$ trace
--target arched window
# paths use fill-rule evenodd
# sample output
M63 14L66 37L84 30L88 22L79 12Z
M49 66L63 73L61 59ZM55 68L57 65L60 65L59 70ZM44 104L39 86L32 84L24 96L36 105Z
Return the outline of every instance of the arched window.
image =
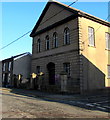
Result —
M49 36L47 34L46 39L46 50L49 50L50 49L50 45Z
M70 32L69 28L65 28L64 33L64 45L70 44Z
M58 47L58 36L56 32L54 32L53 35L53 46L54 48Z
M42 51L41 50L41 40L39 38L37 44L38 52Z

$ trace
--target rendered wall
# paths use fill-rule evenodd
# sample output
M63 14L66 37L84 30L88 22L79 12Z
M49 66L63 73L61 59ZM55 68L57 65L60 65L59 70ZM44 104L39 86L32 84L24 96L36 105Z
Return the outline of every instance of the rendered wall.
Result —
M107 69L107 65L110 64L109 55L110 57L110 51L107 50L106 47L105 32L109 32L110 34L110 28L101 24L95 22L91 20L81 17L79 19L79 37L80 49L80 54L81 58L82 66L80 66L82 70L81 85L81 89L86 90L90 90L101 89L105 87L110 87L110 79L107 78L108 73ZM88 26L93 27L95 31L95 46L93 47L89 46L88 33Z
M23 78L29 78L31 70L31 55L28 55L21 57L15 60L14 59L13 73L14 74L19 75L17 74L22 74L23 76Z

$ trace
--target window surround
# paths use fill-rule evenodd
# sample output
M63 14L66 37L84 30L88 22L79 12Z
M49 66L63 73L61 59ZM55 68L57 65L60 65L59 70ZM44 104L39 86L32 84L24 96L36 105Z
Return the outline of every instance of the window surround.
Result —
M88 27L88 46L93 47L97 48L95 46L95 31L93 27L89 26Z
M110 79L110 64L108 64L107 67L107 79Z
M6 69L6 63L3 63L3 71L7 70Z
M67 71L67 75L70 76L70 66L71 68L70 62L67 62L63 63L63 68L66 73Z
M58 36L57 32L54 32L53 35L53 48L57 48L58 46Z
M105 50L110 50L110 45L109 47L110 39L110 33L109 32L105 32ZM107 38L108 36L108 40ZM108 43L107 44L107 42L108 42Z
M9 72L8 77L8 83L9 83L11 78L11 74Z
M49 50L50 48L50 44L49 35L46 35L45 39L46 41L46 50Z
M41 71L41 66L36 66L36 72L38 75Z
M64 30L64 45L69 45L70 43L70 31L68 27L67 26Z
M41 42L40 37L37 41L37 52L41 52Z
M6 81L5 80L5 75L4 73L2 77L3 81L2 82Z
M9 62L8 67L8 71L11 71L11 64L13 63Z

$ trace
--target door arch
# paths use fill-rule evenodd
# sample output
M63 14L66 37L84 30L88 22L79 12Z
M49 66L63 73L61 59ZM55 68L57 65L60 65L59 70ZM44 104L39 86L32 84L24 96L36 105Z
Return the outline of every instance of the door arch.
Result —
M51 62L47 64L47 66L49 77L49 84L51 85L55 85L55 64L52 62Z

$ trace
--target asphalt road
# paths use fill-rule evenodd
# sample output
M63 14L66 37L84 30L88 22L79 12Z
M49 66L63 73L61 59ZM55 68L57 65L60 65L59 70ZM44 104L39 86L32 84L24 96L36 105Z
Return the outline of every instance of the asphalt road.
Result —
M44 99L44 97L36 97L29 95L31 96L24 94L20 94L20 92L12 92L11 90L7 89L2 89L2 118L110 118L108 112L109 111L105 111L105 112L98 109L89 109L85 107L81 107L87 105L88 103L90 108L90 105L96 103L96 100L94 103L94 100L90 99L92 100L89 104L87 100L82 99L77 101L69 98L69 100L61 100L55 97L54 95ZM106 105L106 103L102 103L104 104L105 107ZM68 97L67 95L65 98ZM62 96L58 97L60 98Z

